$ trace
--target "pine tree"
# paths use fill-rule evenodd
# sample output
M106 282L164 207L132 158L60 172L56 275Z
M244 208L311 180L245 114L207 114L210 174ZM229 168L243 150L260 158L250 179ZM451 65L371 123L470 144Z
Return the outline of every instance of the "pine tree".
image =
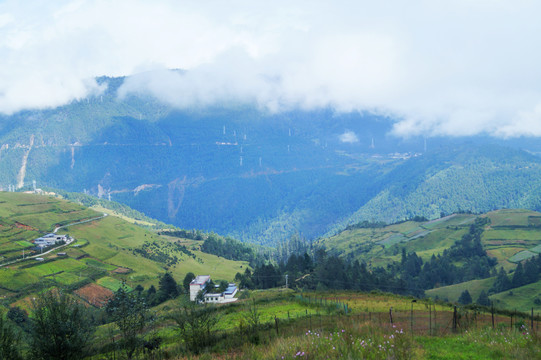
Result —
M458 300L458 302L465 305L473 303L472 302L472 298L468 290L466 290L462 292Z
M490 300L486 292L483 289L480 294L476 302L478 304L484 306L490 306Z
M525 285L526 281L522 263L519 262L519 263L516 268L512 279L511 284L513 288L519 287L523 285Z
M176 298L179 294L177 284L172 276L168 271L159 279L159 284L158 297L161 302L165 301L169 299Z

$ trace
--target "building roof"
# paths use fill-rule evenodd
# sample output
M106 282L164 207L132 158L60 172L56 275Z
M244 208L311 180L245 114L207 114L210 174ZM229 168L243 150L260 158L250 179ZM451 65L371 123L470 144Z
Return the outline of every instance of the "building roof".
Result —
M203 296L208 297L219 297L223 296L223 293L207 293Z
M237 288L235 284L230 283L227 288L224 292L224 294L229 295L233 294L236 290Z
M198 275L191 281L190 285L203 285L210 280L210 275Z

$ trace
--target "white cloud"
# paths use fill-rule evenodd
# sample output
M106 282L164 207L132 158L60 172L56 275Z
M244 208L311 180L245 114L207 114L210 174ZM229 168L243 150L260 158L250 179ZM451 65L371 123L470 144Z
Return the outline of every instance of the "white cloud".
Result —
M305 109L332 107L339 111L371 111L396 118L394 133L400 135L471 135L481 133L504 137L527 135L541 136L541 48L537 47L541 24L537 19L541 3L529 0L506 1L502 0L404 1L294 1L190 1L96 0L42 2L8 0L0 4L0 112L9 113L25 108L56 106L101 90L93 80L95 76L136 75L123 86L122 95L134 91L150 93L175 106L187 107L248 101L273 111L297 107ZM165 69L185 69L184 73Z
M339 136L339 140L344 143L355 143L359 142L359 140L356 134L352 131L345 131L344 133Z

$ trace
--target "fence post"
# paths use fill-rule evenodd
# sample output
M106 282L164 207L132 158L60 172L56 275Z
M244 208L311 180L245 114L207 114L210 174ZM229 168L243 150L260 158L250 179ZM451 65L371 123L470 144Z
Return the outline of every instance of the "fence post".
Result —
M454 308L453 317L453 332L456 332L457 330L457 308L455 304Z
M491 311L492 325L493 330L495 327L494 310L494 305L492 301L491 306Z
M438 327L437 329L437 313L436 304L434 304L434 324L436 336L438 332L437 331Z
M532 309L532 321L530 327L530 331L533 332L533 307Z
M312 326L311 313L309 316L310 327L310 331L312 331Z
M429 304L429 335L432 336L432 304Z
M392 305L389 310L390 322L391 326L393 325L393 321L392 310Z
M275 322L276 332L277 336L279 336L279 332L278 317L277 319L276 314L274 318Z

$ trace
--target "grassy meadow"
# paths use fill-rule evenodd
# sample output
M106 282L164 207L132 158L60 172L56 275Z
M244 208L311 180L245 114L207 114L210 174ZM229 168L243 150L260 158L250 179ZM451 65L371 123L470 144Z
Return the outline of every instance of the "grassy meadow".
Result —
M215 306L215 316L218 321L212 332L214 334L212 344L200 349L199 355L188 350L174 323L169 320L168 314L173 313L183 305L179 299L169 301L153 309L160 315L154 330L148 332L163 339L161 347L154 355L142 358L171 359L336 359L502 359L521 358L534 359L541 358L540 338L537 334L538 319L534 319L534 328L530 326L531 318L514 315L512 326L508 315L496 314L493 329L490 313L476 308L458 308L456 331L452 326L453 310L452 304L420 300L383 293L333 292L300 293L285 289L273 289L262 291L251 291L243 295L246 299L231 304ZM111 326L105 325L96 333L105 346L110 340ZM255 307L260 324L255 327L250 326L250 317ZM392 306L392 324L388 312ZM348 305L347 314L344 310L344 304Z

